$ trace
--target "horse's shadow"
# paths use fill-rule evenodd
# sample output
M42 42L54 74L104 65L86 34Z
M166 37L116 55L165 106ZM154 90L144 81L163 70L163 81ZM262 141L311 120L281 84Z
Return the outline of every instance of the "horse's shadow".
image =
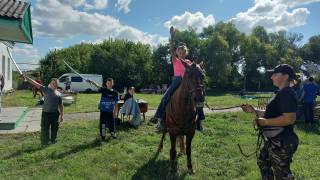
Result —
M122 122L116 126L116 128L118 132L123 132L121 131L126 132L133 129L138 129L138 127L135 127L128 122L130 121L125 121L123 122Z
M160 151L157 151L153 156L152 158L138 169L137 169L135 174L133 175L131 179L134 180L154 180L173 179L184 179L187 174L187 172L184 173L179 175L177 172L177 162L175 162L175 164L173 168L173 172L170 176L169 173L170 172L169 165L169 160L160 160L156 161L160 153Z

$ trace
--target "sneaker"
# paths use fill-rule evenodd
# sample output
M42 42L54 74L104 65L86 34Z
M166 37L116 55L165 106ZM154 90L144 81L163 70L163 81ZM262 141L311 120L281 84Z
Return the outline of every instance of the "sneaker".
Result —
M117 136L115 132L112 132L111 135L112 138L115 139L117 138Z

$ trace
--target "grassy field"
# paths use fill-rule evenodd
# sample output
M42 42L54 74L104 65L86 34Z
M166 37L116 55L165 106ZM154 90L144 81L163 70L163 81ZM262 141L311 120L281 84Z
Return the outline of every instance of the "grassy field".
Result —
M250 100L246 99L242 99L238 96L230 93L212 93L208 95L207 94L206 98L209 105L213 107L220 108L229 107L242 104L243 103L247 103L257 105L257 99ZM100 94L78 94L77 103L70 106L66 106L65 113L86 112L90 112L97 111L98 105L100 98ZM38 98L33 98L31 91L15 91L14 93L4 96L2 102L4 107L24 106L31 107L36 107ZM155 109L158 105L161 99L162 95L154 94L136 94L135 97L137 99L143 99L147 101L150 109ZM271 95L264 95L258 96L269 96Z
M0 179L135 179L139 180L164 179L168 171L169 147L169 138L166 139L164 150L157 156L156 152L160 136L154 133L153 124L144 124L138 129L132 129L127 123L118 127L119 139L103 142L97 141L98 129L97 131L98 121L74 121L64 123L61 128L58 143L43 149L39 144L39 133L7 135L0 137ZM204 123L205 130L204 135L197 132L193 142L193 163L196 173L193 175L187 174L186 161L186 156L178 157L178 166L175 179L259 179L259 174L254 157L248 159L241 156L235 144L241 143L246 152L253 151L255 142L255 134L251 125L251 115L240 113L230 114L217 114L208 116ZM319 167L320 153L319 149L320 143L319 135L320 133L319 126L307 130L302 126L298 126L296 130L300 139L300 145L294 159L292 166L293 171L298 179L317 179L320 175Z

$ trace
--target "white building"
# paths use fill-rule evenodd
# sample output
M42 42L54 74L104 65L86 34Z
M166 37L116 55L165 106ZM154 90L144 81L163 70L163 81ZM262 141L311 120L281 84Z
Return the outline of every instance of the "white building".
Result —
M22 43L33 44L33 40L31 18L31 3L24 0L0 0L0 60L0 73L4 76L5 80L5 85L4 90L8 90L12 89L12 64L8 54L7 47L12 48L13 47L12 43L7 42Z
M7 49L8 46L12 51L12 45L9 43L4 42L0 41L0 72L4 77L5 84L4 89L4 91L11 90L12 88L12 60L11 62Z

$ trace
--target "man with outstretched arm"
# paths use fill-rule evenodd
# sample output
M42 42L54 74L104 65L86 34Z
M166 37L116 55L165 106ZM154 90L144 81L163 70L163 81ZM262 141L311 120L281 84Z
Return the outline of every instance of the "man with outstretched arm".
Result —
M41 125L41 144L44 145L48 145L50 140L52 144L55 144L59 128L60 123L63 122L64 112L64 108L62 100L61 93L57 90L58 84L57 80L56 78L52 78L50 83L48 86L44 86L40 84L34 80L29 77L22 75L28 82L34 86L42 91L44 96L44 103L42 108ZM60 116L60 120L59 122L59 118ZM50 138L49 134L51 134Z

